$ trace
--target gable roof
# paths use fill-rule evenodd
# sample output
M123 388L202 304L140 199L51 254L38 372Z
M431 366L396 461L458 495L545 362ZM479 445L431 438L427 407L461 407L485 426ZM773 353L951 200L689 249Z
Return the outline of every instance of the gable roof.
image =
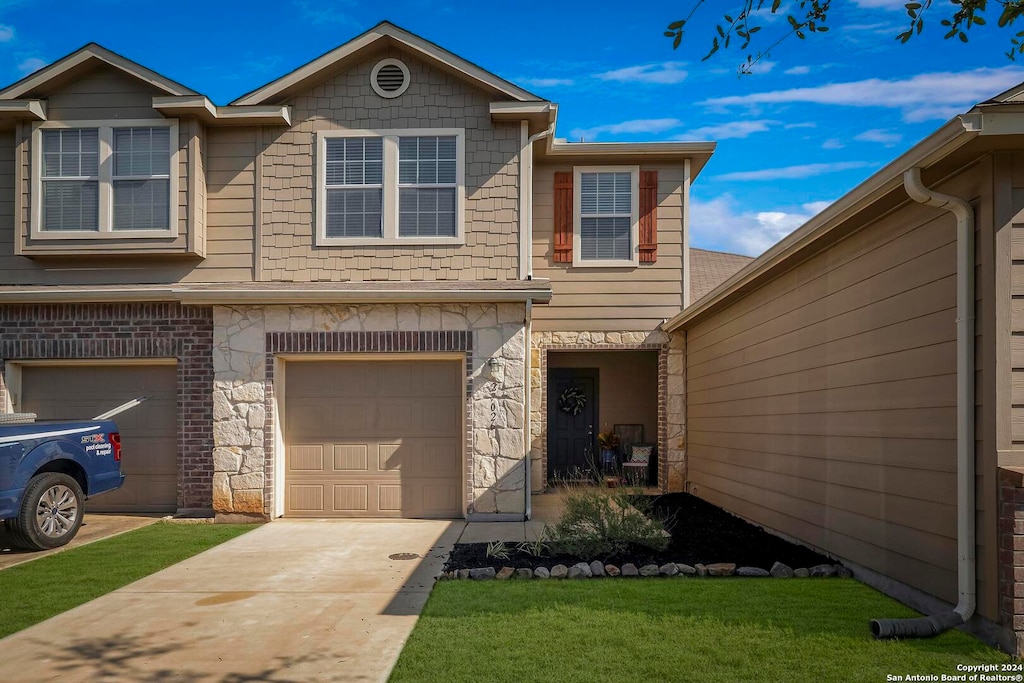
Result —
M271 103L322 78L325 71L334 70L347 60L357 58L382 45L394 45L406 50L489 91L520 101L545 101L537 96L430 42L387 21L384 21L357 37L283 76L233 101L230 105L251 105Z
M0 91L0 99L6 100L20 98L51 82L60 80L64 77L71 77L80 70L89 67L91 62L102 62L119 70L130 76L154 86L169 95L180 96L200 94L182 85L95 43L89 43L76 51L47 66L42 68Z
M755 258L731 253L694 248L689 249L690 288L692 301L697 301L751 262Z

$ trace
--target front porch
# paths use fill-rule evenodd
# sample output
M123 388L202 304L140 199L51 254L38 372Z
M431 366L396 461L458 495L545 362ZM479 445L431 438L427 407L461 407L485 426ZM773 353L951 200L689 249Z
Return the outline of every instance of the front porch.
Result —
M657 330L646 332L532 332L531 337L530 419L531 447L531 487L534 492L545 491L560 481L601 480L605 474L624 476L632 483L662 492L682 490L685 448L684 439L682 343ZM598 437L601 433L615 433L618 442L603 454Z

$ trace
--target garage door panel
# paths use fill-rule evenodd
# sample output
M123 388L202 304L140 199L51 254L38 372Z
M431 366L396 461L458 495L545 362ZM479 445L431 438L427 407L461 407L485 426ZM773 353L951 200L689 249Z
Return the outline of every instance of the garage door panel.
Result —
M321 444L310 445L304 444L297 444L288 449L288 470L299 471L323 472L324 468L323 447Z
M399 362L394 361L292 362L286 366L285 432L287 456L286 514L296 516L412 517L451 517L461 515L461 438L463 409L461 363L438 361ZM315 470L291 466L312 457L295 455L316 444L324 455L323 469ZM324 485L326 493L317 505L301 500L295 486Z
M312 483L310 484L290 484L287 488L287 496L289 500L289 508L298 511L323 513L324 509L324 498L325 484Z
M114 418L122 439L122 469L126 475L125 485L120 489L89 500L87 506L88 511L133 512L174 512L177 508L178 461L177 452L177 375L175 365L89 365L48 366L26 365L22 367L22 388L20 410L36 413L40 419L89 419L133 398L149 396L146 402Z
M338 472L367 472L368 466L368 444L356 444L340 445L336 444L333 449L334 455L334 470Z

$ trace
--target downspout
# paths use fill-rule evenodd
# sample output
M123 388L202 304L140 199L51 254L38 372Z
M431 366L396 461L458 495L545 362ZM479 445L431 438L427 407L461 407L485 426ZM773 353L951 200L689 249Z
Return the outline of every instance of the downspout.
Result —
M871 631L876 638L911 637L929 637L967 622L976 610L975 526L974 377L974 288L974 212L965 199L928 190L921 182L920 168L908 169L904 176L904 185L908 194L914 201L949 211L956 217L957 267L957 507L958 574L959 602L953 610L933 616L907 619L877 619L870 622Z
M532 369L531 365L532 359L531 347L532 343L532 299L527 299L525 306L524 327L525 335L524 374L524 458L525 520L529 521L532 516L532 438L531 417Z
M555 122L551 122L548 128L529 137L526 146L527 168L526 176L528 185L526 215L526 233L526 280L532 280L533 274L532 256L533 252L533 185L533 145L536 141L554 134Z

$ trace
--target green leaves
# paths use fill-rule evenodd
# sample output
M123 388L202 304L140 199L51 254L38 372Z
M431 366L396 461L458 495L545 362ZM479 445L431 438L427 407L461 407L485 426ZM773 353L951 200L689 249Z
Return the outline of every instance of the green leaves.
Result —
M782 0L744 0L732 0L731 9L709 30L701 26L699 38L711 37L711 44L702 61L733 46L730 41L734 33L743 41L738 49L745 51L758 39L768 40L767 47L757 51L753 57L748 53L746 62L738 67L741 74L751 73L754 64L792 36L805 41L809 34L829 32L827 24L832 0L791 0L786 6L786 23L776 35L767 39L757 36L762 27L757 20L768 13L776 14L782 11ZM908 20L905 30L896 34L895 39L904 44L925 31L925 14L931 11L943 29L944 38L968 43L970 29L975 26L986 26L987 22L983 15L991 4L999 5L1000 11L997 23L1000 28L1006 28L1024 14L1024 0L919 0L912 0L903 4ZM679 49L690 21L706 0L693 0L687 18L668 23L663 35L672 40L673 49ZM1015 62L1018 55L1024 55L1024 41L1020 40L1023 32L1011 39L1010 49L1004 53L1008 59Z

